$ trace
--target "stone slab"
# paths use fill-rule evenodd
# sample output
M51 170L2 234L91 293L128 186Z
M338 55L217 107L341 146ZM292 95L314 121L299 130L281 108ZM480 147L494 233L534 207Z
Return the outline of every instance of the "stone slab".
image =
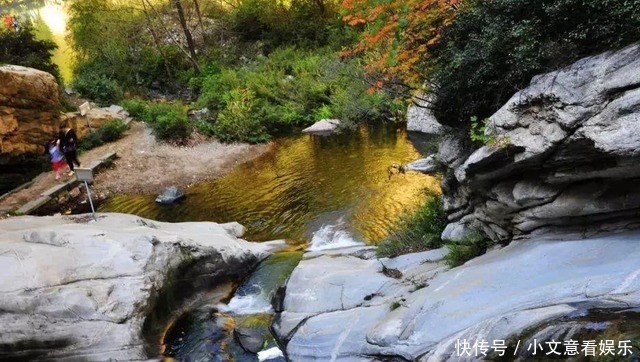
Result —
M52 198L48 196L42 196L22 206L17 210L15 211L19 214L22 214L27 215L31 213L39 208L49 202Z

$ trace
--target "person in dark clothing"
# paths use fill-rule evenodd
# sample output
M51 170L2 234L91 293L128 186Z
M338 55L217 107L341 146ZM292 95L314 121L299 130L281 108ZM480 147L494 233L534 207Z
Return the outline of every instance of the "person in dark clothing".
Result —
M69 175L72 175L74 172L74 164L79 167L81 165L77 157L77 137L75 131L63 123L60 126L59 138L60 142L60 148L64 153L67 163L70 169Z

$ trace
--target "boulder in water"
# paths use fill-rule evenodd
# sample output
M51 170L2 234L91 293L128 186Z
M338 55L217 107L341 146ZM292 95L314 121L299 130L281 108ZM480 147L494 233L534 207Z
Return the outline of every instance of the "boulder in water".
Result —
M308 133L314 135L325 136L330 135L335 133L340 125L341 125L341 121L337 119L324 119L317 122L311 126L306 128L301 132Z
M184 191L178 187L172 186L173 187L168 187L164 190L162 194L158 195L155 201L161 204L171 204L185 197Z

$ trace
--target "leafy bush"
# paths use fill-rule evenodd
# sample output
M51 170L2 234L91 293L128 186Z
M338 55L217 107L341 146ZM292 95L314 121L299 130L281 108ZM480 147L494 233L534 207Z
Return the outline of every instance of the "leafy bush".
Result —
M228 93L223 111L219 113L217 121L214 127L215 134L221 140L226 142L237 141L254 143L263 142L270 138L264 126L261 124L256 116L257 108L257 103L253 94L250 90L244 89L234 89Z
M158 115L155 121L151 124L154 134L158 139L178 141L183 141L191 135L193 128L189 122L185 111L183 110L179 111L174 109L165 113Z
M61 79L59 70L56 64L52 62L52 53L57 47L54 42L47 40L37 40L32 25L28 22L23 21L20 28L17 32L5 27L3 22L0 25L0 64L12 64L35 68L52 74L58 81L61 85Z
M120 138L129 127L119 119L115 119L107 123L97 130L86 135L81 139L78 147L81 152L103 145L105 143L114 141Z
M514 93L526 86L534 75L559 68L585 56L620 47L640 39L640 0L470 0L460 7L455 22L443 31L440 43L431 49L432 61L431 82L436 84L434 90L437 96L434 107L436 115L441 122L453 126L465 126L472 115L484 120L505 103Z
M342 60L330 49L307 51L292 47L278 49L268 56L240 68L224 68L211 74L204 75L201 84L201 93L197 105L225 115L223 122L216 133L221 139L236 140L247 140L246 131L250 127L255 131L250 138L252 142L267 139L266 134L272 135L289 129L293 126L306 126L322 118L339 118L347 122L357 122L367 119L383 118L389 114L390 99L381 93L368 94L362 68L356 59ZM246 120L236 127L230 124L231 120L239 120L237 104L228 100L239 97L237 92L242 89L248 90L253 108L250 121ZM236 106L233 110L225 109L230 105Z
M451 267L459 266L472 259L485 253L491 244L491 241L482 235L478 233L470 236L459 242L446 244L449 251L445 258L445 262Z
M404 254L413 253L441 247L442 243L440 236L446 225L446 217L442 208L440 197L434 194L428 194L427 198L425 203L418 207L416 211L401 218L399 222L386 240L379 244L376 252L379 257L395 257Z
M137 98L130 99L125 99L119 104L128 112L130 116L141 121L147 106L147 102L141 99Z
M120 138L129 127L122 120L118 119L114 119L113 121L107 123L100 128L100 132L101 138L103 142L111 142L116 140Z
M119 102L123 95L122 89L116 81L102 74L90 72L83 72L75 76L72 82L72 87L83 96L88 98L103 106L107 106Z
M199 133L206 136L214 136L215 134L215 126L211 123L207 121L203 120L200 120L196 122L195 127L198 132Z

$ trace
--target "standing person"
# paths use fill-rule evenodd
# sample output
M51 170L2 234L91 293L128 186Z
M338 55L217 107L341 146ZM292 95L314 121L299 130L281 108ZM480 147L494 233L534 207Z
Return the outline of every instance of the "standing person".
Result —
M72 128L66 126L64 123L60 125L59 140L60 138L60 149L63 150L66 159L70 169L69 175L74 175L74 162L77 167L81 165L77 157L77 138L76 134Z
M65 166L64 156L60 149L59 145L59 141L56 137L48 143L47 147L47 151L51 158L51 162L53 169L55 173L55 179L58 180L60 179L60 172Z

